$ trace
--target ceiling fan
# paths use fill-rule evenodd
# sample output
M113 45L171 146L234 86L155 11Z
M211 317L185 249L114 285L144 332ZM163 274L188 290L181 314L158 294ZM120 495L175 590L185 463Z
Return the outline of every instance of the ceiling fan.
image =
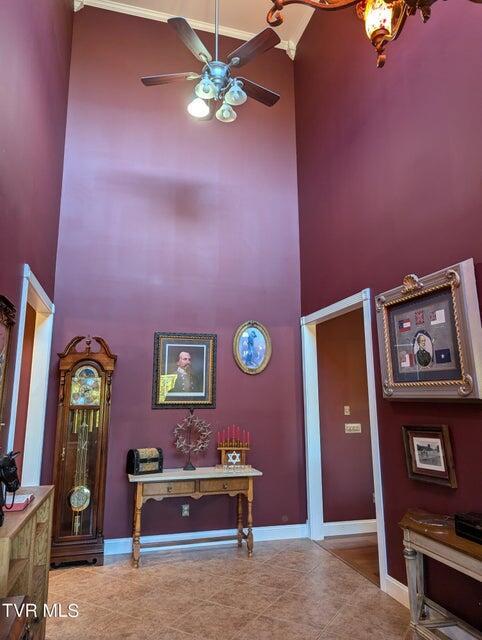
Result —
M143 77L141 81L146 86L159 85L200 79L194 90L194 96L187 108L189 113L198 119L211 120L215 114L217 119L223 122L232 122L238 117L233 107L243 104L249 97L271 107L279 100L280 96L276 93L243 77L232 76L232 70L243 66L260 54L276 46L281 40L272 28L267 28L229 54L226 63L219 60L219 0L215 0L215 52L214 59L184 17L171 17L167 22L176 32L179 37L196 58L204 64L201 72L186 72Z

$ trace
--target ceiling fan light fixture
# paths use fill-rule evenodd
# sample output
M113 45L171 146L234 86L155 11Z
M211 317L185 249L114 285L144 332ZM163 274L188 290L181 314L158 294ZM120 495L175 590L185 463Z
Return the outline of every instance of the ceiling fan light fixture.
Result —
M219 121L224 122L232 122L237 119L237 115L232 106L224 102L216 112L216 117Z
M241 83L235 79L232 83L231 86L225 95L224 99L226 103L232 106L238 106L244 104L247 100L247 95L243 89Z
M192 71L145 76L140 79L145 86L155 86L187 81L197 81L186 110L192 117L203 120L212 120L215 114L219 121L232 122L238 117L232 107L244 104L248 97L269 107L273 106L281 96L243 77L235 78L231 75L231 66L242 67L262 53L266 52L279 44L280 38L271 28L267 28L251 38L229 54L226 61L221 60L219 54L219 10L220 0L213 0L215 5L214 46L214 58L210 53L202 41L187 20L182 17L170 17L167 22L194 57L204 64L199 72ZM411 0L417 2L423 0Z
M208 116L210 112L209 105L201 98L196 96L188 105L187 108L188 113L195 118L204 118Z
M195 86L195 92L198 97L202 99L211 99L216 97L217 92L216 87L209 77L206 75L204 75L200 82Z

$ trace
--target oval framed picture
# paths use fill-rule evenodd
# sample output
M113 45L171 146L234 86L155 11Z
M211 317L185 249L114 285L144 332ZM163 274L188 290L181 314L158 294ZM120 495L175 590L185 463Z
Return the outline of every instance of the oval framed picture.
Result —
M233 343L233 351L235 360L240 369L245 373L253 375L261 373L267 366L270 360L272 349L270 336L266 327L259 322L255 321L247 321L238 328L234 336Z

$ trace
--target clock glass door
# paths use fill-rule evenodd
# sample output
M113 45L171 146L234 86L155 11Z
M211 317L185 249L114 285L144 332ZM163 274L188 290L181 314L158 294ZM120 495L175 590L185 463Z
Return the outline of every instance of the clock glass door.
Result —
M63 487L66 500L63 506L61 520L61 536L89 536L95 532L95 509L96 493L95 480L101 445L102 406L103 376L94 364L83 362L72 372L69 395L71 400L66 406L67 418L65 422L67 426L62 454L65 458Z

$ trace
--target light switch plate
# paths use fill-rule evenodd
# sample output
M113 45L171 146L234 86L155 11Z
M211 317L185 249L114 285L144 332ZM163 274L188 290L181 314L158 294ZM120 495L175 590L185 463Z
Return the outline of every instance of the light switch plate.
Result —
M351 410L349 405L345 405L344 408L344 415L347 416L351 415Z
M361 433L362 429L362 425L359 423L345 423L345 433L348 434L357 433Z
M189 507L190 507L189 503L187 503L181 505L181 513L182 517L189 517L190 513L190 511Z

